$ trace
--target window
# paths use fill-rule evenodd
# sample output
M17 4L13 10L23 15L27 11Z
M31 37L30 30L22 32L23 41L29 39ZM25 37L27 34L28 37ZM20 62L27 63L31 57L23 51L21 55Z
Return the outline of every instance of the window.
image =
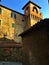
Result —
M15 24L13 22L12 24L12 28L14 28Z
M11 13L11 17L16 19L16 14L15 13Z
M33 12L34 10L37 14L38 12L38 11L36 7L33 7Z
M23 20L22 20L23 22L25 21Z
M2 9L0 7L0 15L2 13Z
M28 7L25 9L28 10L30 8Z
M0 21L0 26L1 24L1 19Z

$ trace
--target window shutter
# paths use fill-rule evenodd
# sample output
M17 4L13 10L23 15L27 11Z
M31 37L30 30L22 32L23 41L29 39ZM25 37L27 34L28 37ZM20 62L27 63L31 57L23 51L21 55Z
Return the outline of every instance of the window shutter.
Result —
M1 19L0 21L0 26L1 24Z
M0 15L2 13L2 9L0 7Z
M13 24L15 23L12 23L12 27L13 29L15 25Z
M16 19L16 14L14 14L14 18Z

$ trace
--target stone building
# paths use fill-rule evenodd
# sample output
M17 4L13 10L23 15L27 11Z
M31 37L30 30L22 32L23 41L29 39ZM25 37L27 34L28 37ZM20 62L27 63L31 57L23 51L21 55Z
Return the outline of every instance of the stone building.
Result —
M23 32L23 31L28 29L29 28L34 25L43 18L43 17L40 11L41 7L31 1L27 2L26 4L22 9L24 10L24 14L20 13L9 8L1 4L0 5L0 38L4 36L6 36L6 38L11 39L13 39L17 42L21 42L21 37L18 37L19 34Z
M22 50L22 44L18 43L17 43L13 40L12 40L5 38L0 38L0 61L12 61L10 62L14 61L12 62L17 61L22 61L22 53L21 48Z
M21 34L19 35L21 35L23 40L22 44L23 48L22 46L23 54L23 58L22 62L23 60L23 65L49 65L49 19L46 19L42 20L36 24L26 31Z
M8 39L14 39L16 35L17 36L17 34L18 34L23 31L23 22L22 21L24 15L20 13L6 7L2 5L0 5L0 38L3 37L5 34L6 38L8 38ZM15 32L17 32L15 33ZM16 33L18 33L16 34Z

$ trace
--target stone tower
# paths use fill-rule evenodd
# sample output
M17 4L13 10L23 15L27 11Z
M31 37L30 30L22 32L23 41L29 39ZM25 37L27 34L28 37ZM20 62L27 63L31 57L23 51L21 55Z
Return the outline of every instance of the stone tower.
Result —
M41 12L40 11L41 7L34 3L30 0L22 9L24 10L25 17L26 29L31 28L29 27L34 25L43 18Z

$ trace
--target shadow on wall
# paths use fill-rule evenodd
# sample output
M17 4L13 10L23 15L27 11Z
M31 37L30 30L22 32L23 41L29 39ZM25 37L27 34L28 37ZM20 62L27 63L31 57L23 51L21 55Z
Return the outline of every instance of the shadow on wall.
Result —
M23 65L49 65L49 19L46 19L42 20L29 29L21 34L19 35L22 36L23 41L22 45L23 43L23 48L22 46L23 52L23 58L22 62L23 60Z

